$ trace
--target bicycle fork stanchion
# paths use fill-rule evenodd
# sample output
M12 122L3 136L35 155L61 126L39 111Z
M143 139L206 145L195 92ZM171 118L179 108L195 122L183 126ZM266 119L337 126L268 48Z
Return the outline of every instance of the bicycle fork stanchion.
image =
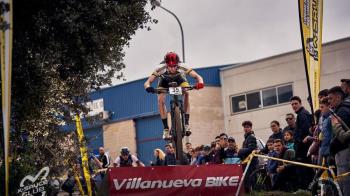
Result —
M335 180L334 179L334 183L338 191L339 195L339 196L343 196L342 191L339 185L336 181L338 180L338 178L344 177L350 174L350 172L345 173L338 176L336 176L333 170L329 168L329 170L331 174Z
M239 196L241 187L242 187L242 183L243 183L248 170L254 155L252 154L250 154L247 159L248 159L246 168L245 169L240 182L239 181L239 185L235 196ZM246 162L246 160L242 161L245 162Z

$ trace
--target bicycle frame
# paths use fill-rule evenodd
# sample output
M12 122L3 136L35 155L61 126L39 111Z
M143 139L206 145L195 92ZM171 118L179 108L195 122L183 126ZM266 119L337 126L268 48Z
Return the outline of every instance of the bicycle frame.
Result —
M171 134L174 139L173 140L174 145L176 149L176 159L179 165L183 162L183 146L182 139L184 135L184 129L185 131L184 123L185 125L184 116L183 103L182 96L176 95L172 95L172 100L170 101L171 109L171 121L172 123Z
M169 90L172 87L176 88L177 87L178 87L176 83L172 83L168 85L171 87L169 88L157 88L157 93L163 93L170 94L171 98L170 102L171 112L170 110L171 116L171 122L172 126L171 127L172 143L174 144L176 151L176 158L177 164L182 164L184 161L183 148L183 144L182 140L185 134L185 122L184 113L185 115L183 104L183 97L182 95L184 91L194 89L194 86L185 87L181 87L181 94L176 93L174 94L170 93Z

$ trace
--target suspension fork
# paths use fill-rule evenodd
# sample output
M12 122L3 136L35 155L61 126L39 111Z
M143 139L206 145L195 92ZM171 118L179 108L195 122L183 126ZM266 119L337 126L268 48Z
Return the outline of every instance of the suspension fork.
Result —
M182 136L186 135L185 134L185 114L183 101L178 95L174 95L172 99L170 100L171 112L171 118L172 126L171 131L172 129L172 135L175 136L176 134L174 128L175 123L174 119L175 113L175 107L178 106L180 110L181 114L182 128Z
M184 138L185 132L185 114L183 101L182 99L178 101L181 114L182 128L182 132L183 132L182 134Z

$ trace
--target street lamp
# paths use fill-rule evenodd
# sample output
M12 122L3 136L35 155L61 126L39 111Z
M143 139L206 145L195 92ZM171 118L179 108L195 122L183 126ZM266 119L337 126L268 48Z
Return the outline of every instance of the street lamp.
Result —
M180 21L176 15L174 13L167 9L160 5L162 4L157 0L151 0L151 4L152 6L156 6L161 8L167 12L174 16L178 23L180 27L182 39L182 48L183 64L185 61L185 55L184 40L184 35L182 26Z

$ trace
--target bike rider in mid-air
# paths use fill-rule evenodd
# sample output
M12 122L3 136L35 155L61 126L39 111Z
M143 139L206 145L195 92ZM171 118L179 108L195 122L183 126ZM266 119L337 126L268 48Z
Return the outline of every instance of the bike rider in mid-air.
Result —
M194 89L200 89L204 87L204 82L202 77L192 69L184 66L181 64L180 66L180 60L178 55L174 52L169 52L165 55L164 60L165 64L161 64L161 66L155 69L155 70L144 84L145 89L149 93L155 93L156 91L152 86L151 88L151 83L157 78L159 78L158 84L158 88L168 88L170 82L176 82L178 86L183 87L189 87L189 84L187 80L186 75L190 75L191 77L195 78L197 82ZM166 94L161 92L158 96L158 106L160 114L164 128L163 133L163 139L169 139L171 138L168 125L167 118L167 112L165 102ZM189 136L191 133L189 125L190 110L189 99L189 93L185 91L184 96L185 128L186 136Z

